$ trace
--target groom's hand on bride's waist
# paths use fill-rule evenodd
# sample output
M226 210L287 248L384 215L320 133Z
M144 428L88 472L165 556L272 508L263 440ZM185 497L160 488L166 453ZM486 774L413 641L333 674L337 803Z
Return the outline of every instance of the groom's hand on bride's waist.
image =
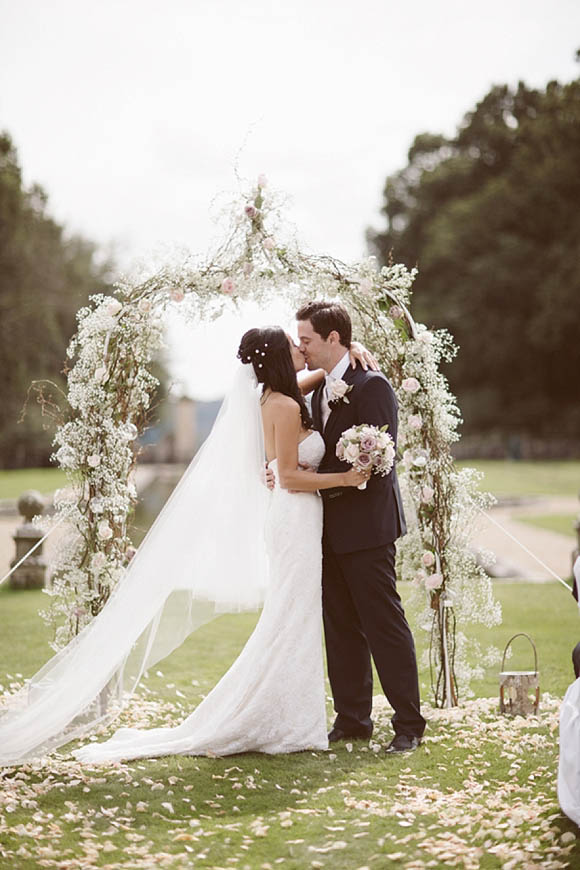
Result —
M276 476L266 461L265 466L265 482L268 489L273 490L276 484ZM298 469L312 472L316 472L316 468L304 463L298 463ZM288 490L288 492L295 494L301 491L298 490Z

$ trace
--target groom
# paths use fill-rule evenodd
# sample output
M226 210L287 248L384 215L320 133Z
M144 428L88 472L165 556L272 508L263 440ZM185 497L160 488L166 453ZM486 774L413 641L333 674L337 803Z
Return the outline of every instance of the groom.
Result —
M414 642L396 587L395 562L395 540L407 531L396 473L394 468L386 477L372 476L363 492L353 487L321 490L324 506L323 547L323 613L329 675L337 717L328 738L330 742L356 737L369 738L372 733L372 656L385 694L395 712L392 720L395 736L387 748L389 753L415 750L419 744L426 724L421 714ZM318 301L306 304L296 314L300 347L309 369L323 368L328 375L313 394L312 414L315 427L323 436L327 450L317 471L321 473L345 470L345 464L336 457L336 444L343 431L356 424L386 425L396 443L397 429L397 401L391 385L382 373L350 367L348 354L353 330L347 310L337 303Z

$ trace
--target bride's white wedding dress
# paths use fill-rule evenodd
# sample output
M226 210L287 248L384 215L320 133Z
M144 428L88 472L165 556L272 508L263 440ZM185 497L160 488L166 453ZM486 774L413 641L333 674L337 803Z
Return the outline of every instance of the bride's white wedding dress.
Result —
M289 493L277 485L270 497L265 530L270 575L264 607L256 628L236 661L199 706L177 727L145 730L121 728L107 742L87 744L72 753L80 760L86 762L104 762L172 754L223 755L252 751L276 754L309 749L328 748L326 720L321 628L321 561L322 503L318 495L310 493ZM318 432L312 432L299 445L299 461L317 468L324 453L324 441ZM270 466L276 470L276 459Z

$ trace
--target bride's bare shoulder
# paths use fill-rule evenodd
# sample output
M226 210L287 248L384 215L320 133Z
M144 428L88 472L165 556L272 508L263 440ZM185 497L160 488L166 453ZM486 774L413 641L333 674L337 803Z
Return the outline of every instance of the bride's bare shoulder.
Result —
M289 418L300 416L300 407L297 401L291 397L279 392L272 392L267 403L270 407L270 413L280 417Z

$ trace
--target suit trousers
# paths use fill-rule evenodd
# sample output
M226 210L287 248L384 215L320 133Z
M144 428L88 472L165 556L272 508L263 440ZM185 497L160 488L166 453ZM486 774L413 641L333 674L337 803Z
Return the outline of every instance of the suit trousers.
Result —
M395 543L390 543L379 547L343 554L335 554L325 536L323 540L323 613L329 677L337 715L334 725L348 734L371 734L373 725L371 717L373 685L371 655L374 661L384 693L395 712L391 722L396 733L421 738L426 723L421 715L416 657L414 642L396 586L395 563Z

